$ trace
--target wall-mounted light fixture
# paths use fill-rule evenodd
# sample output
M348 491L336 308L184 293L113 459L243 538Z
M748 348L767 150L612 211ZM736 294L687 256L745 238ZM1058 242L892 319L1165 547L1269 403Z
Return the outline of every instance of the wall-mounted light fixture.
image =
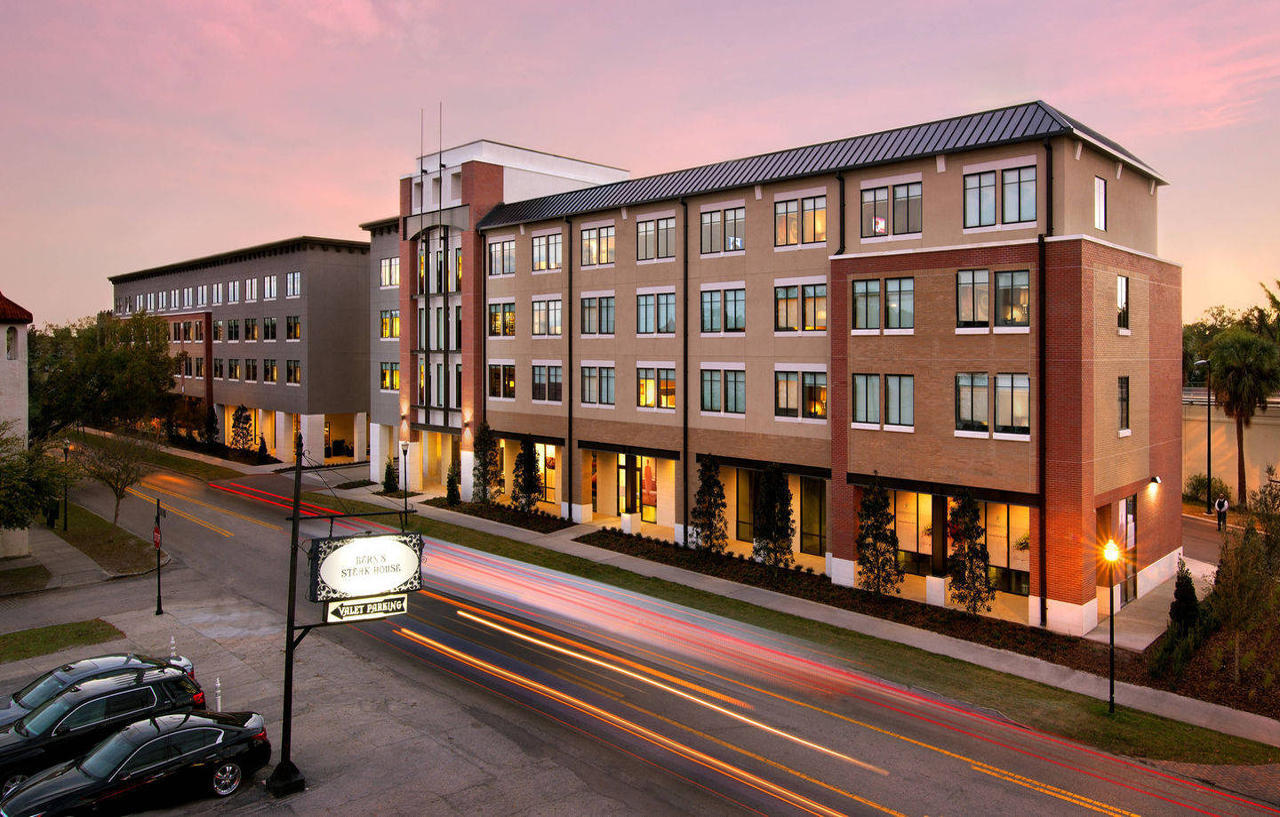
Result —
M1162 481L1160 476L1152 476L1149 482L1153 485L1160 485Z

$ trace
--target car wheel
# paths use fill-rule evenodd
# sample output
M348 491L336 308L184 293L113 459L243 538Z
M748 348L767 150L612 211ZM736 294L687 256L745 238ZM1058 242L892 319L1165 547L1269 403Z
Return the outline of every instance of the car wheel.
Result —
M28 779L29 775L21 773L11 775L5 779L3 784L0 788L0 796L4 796L8 794L10 790Z
M219 797L226 797L238 790L242 781L242 770L239 764L231 761L227 761L217 766L211 778L211 788L214 794Z

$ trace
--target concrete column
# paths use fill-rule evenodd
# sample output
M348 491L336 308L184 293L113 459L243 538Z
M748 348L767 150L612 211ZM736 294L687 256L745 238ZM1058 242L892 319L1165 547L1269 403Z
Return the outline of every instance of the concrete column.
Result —
M361 412L357 412L354 416L354 460L359 462L366 454L369 425L367 413Z
M603 516L613 516L618 514L617 454L596 452L597 462L597 513Z
M290 414L286 412L276 411L274 422L276 457L284 462L293 462L293 445L291 439L292 420Z
M571 494L566 497L569 507L569 518L576 523L587 522L591 521L593 513L590 501L591 461L592 452L578 448L571 451L568 457L567 468L579 476L577 480L567 480L571 486L577 485L570 488Z
M460 453L460 465L461 475L460 494L463 501L472 501L474 485L474 450L463 449Z
M260 409L256 409L256 425L258 432L258 437L265 442L269 449L275 436L271 427L273 425L274 413L268 410ZM260 440L256 438L253 442L255 451ZM273 433L268 434L269 431Z
M925 576L926 592L926 603L938 606L945 606L947 594L947 577L943 576Z
M369 479L374 482L380 483L384 475L385 463L388 457L394 454L391 450L394 427L389 425L375 424L371 427L369 465Z
M307 464L313 465L322 463L324 459L324 415L320 414L300 415L300 426L303 443L304 456L308 460Z
M421 491L423 486L423 466L424 462L423 451L424 446L422 440L410 441L408 455L408 480L407 489L413 491Z

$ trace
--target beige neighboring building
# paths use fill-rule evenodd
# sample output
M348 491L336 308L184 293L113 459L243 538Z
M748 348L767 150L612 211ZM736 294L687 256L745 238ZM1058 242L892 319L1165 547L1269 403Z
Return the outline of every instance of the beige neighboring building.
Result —
M1244 431L1246 492L1257 491L1267 480L1266 469L1273 466L1280 472L1280 396L1273 395L1268 401L1267 409L1257 411ZM1183 472L1184 483L1179 490L1185 490L1185 480L1192 476L1206 474L1206 415L1204 387L1183 388L1182 401ZM1231 490L1229 501L1235 505L1238 494L1237 440L1235 419L1227 416L1215 400L1212 419L1212 475L1223 481Z
M32 313L0 294L0 332L4 339L4 354L0 361L0 422L9 421L16 425L15 432L25 437L28 430L28 328L33 319ZM0 558L28 555L29 551L28 532L24 530L0 530Z

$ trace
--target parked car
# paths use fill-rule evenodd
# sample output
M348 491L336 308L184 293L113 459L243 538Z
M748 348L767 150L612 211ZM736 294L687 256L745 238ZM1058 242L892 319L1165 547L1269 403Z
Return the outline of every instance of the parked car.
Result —
M131 673L92 679L70 686L11 725L0 730L0 795L31 775L59 763L79 757L120 728L142 718L205 709L205 697L197 682L176 666L140 669Z
M8 817L53 817L76 814L118 814L200 792L218 797L230 796L270 760L271 749L262 715L255 713L208 713L171 714L133 723L102 742L80 760L61 763L34 776L12 789L0 802L0 813Z
M45 673L0 703L0 727L6 726L18 720L68 687L90 679L134 672L140 669L152 669L171 665L180 667L194 682L195 678L193 663L181 655L170 660L129 653L98 656L66 664Z

